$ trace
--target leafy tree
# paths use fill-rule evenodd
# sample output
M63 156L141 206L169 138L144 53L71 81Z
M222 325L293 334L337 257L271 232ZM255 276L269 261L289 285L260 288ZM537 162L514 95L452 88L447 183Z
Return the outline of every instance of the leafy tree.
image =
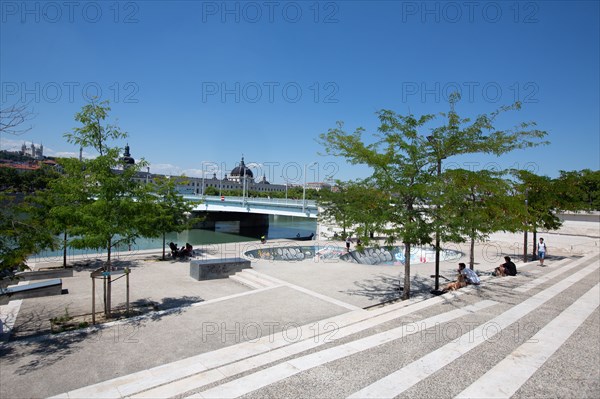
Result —
M334 222L342 228L342 239L352 234L351 228L355 231L363 243L368 244L374 231L384 231L385 219L385 207L389 205L390 199L380 190L361 181L351 182L342 182L338 181L336 191L322 190L319 193L318 203L323 209L319 216L323 221Z
M0 167L0 190L22 193L32 193L46 188L50 181L57 178L59 174L59 172L51 166L43 165L40 168L31 170L19 170L9 167Z
M532 247L533 259L536 259L537 234L538 229L553 230L557 229L562 225L562 221L557 217L558 212L565 209L566 203L557 190L557 181L545 176L540 176L525 170L519 170L513 172L519 181L515 183L520 196L519 204L523 204L522 219L524 226L525 237L524 242L526 247L526 235L528 231L533 231L533 245Z
M55 244L53 237L45 228L43 223L46 219L46 215L39 212L40 210L32 200L38 192L43 191L52 181L57 179L58 174L53 168L45 166L36 170L16 171L10 168L0 168L0 202L1 206L0 215L0 272L11 274L16 270L23 270L27 268L26 261L29 256L46 248L54 248Z
M15 271L20 271L28 269L26 261L29 256L42 250L48 248L53 248L55 243L54 238L44 227L43 223L43 219L36 218L32 213L29 204L26 202L23 194L12 193L8 191L2 191L0 197L0 277L13 276Z
M357 207L353 206L354 202L350 197L350 194L352 183L340 181L336 182L337 190L324 192L318 203L322 210L319 214L319 218L325 222L334 222L342 228L342 236L343 240L348 234L348 231L355 222L352 214Z
M117 126L109 124L104 124L104 121L107 117L110 110L109 103L107 100L100 102L93 100L90 103L85 105L82 110L75 115L75 120L81 123L82 127L77 127L73 129L73 133L67 133L64 135L68 142L74 144L78 145L83 148L93 148L103 157L112 148L108 146L110 140L115 140L127 138L127 133L121 131Z
M386 210L390 226L388 230L390 234L400 238L404 245L405 257L403 299L410 298L410 254L412 245L431 243L431 233L441 231L443 221L439 212L443 205L443 183L441 171L441 160L456 155L481 152L499 155L512 150L541 144L538 140L545 136L545 132L534 129L534 122L524 122L511 129L501 130L494 128L495 120L501 113L520 109L520 103L504 107L488 115L480 115L474 120L460 118L453 110L448 114L441 114L447 122L431 130L431 135L425 137L422 133L434 119L435 115L425 115L420 117L400 115L390 110L384 110L377 112L380 122L379 133L368 142L363 138L364 128L357 128L354 133L346 133L343 129L343 124L339 122L337 127L320 136L327 153L345 158L353 164L365 164L372 169L370 181L392 199L393 205Z
M589 169L584 169L580 171L561 171L556 186L556 190L563 202L563 206L565 210L577 211L581 210L594 211L600 210L600 170L593 171Z
M456 224L443 218L443 209L446 205L448 198L445 194L446 190L453 189L445 184L446 180L443 175L441 168L443 160L458 155L481 153L493 154L498 156L517 149L521 149L546 144L548 142L541 140L547 133L535 128L535 122L522 122L511 128L505 129L498 129L494 127L496 121L503 113L520 110L522 104L518 102L508 106L503 106L489 114L478 115L473 121L469 118L462 118L455 112L455 106L460 100L460 96L454 92L450 97L450 112L439 114L446 123L432 129L427 139L429 146L428 151L432 158L431 162L436 165L436 177L432 185L432 221L435 226L436 238L435 244L436 252L436 272L438 268L439 260L440 240L453 240L462 231L449 228ZM435 281L436 290L439 286L439 277L436 273Z
M475 255L474 247L476 242L484 240L492 233L501 230L518 231L522 225L515 225L515 209L519 209L520 201L509 193L511 189L510 182L500 177L499 173L488 171L475 172L462 169L452 169L444 172L444 206L441 210L440 218L445 221L445 239L455 242L469 241L469 268L474 269Z
M83 217L82 210L94 200L87 190L86 173L82 162L74 158L60 158L58 162L62 171L60 177L51 181L46 190L39 190L31 199L33 204L32 211L36 217L45 219L46 229L56 235L62 235L60 246L63 251L63 267L67 267L67 250L70 245L69 238L71 232L74 228L82 223Z
M382 191L391 197L395 205L388 208L386 216L390 223L387 233L400 238L405 247L404 288L402 297L407 300L410 296L410 254L412 246L430 242L431 229L426 219L425 201L430 174L425 172L429 162L423 137L418 134L418 130L431 120L432 116L426 116L416 119L412 115L402 116L388 110L378 112L380 122L379 135L374 143L366 144L361 137L365 130L359 127L354 133L348 134L343 129L343 124L339 121L337 127L320 136L328 154L344 157L353 164L366 164L374 170L371 178Z
M65 184L71 189L79 192L78 197L85 197L94 200L83 203L73 203L72 213L78 215L77 224L71 227L72 238L69 244L75 248L106 249L107 258L104 268L105 272L112 270L111 263L112 249L121 244L132 244L141 234L141 227L139 222L148 206L147 191L134 178L139 171L147 165L143 160L133 164L127 164L120 158L121 152L119 148L110 146L110 141L124 138L128 136L114 125L104 124L110 110L107 101L101 102L93 101L83 107L82 111L76 114L75 118L82 126L75 128L72 133L64 134L68 142L83 147L90 147L100 154L95 158L83 161L82 167L85 172L85 180L82 185L78 176L67 176ZM105 288L105 313L110 316L111 304L110 275Z

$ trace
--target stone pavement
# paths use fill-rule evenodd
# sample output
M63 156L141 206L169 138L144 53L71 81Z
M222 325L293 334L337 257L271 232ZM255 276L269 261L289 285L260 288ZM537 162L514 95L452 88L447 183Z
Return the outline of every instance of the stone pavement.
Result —
M559 255L542 268L533 263L516 263L521 273L515 278L486 278L481 287L470 287L435 298L429 295L433 265L421 264L413 267L414 299L362 309L397 297L401 267L356 265L339 262L253 262L253 269L240 277L245 286L234 280L188 283L186 263L139 262L137 296L161 303L165 309L133 320L116 322L80 331L52 335L18 334L19 326L34 318L34 309L43 306L42 298L24 300L16 322L17 337L0 345L0 398L22 398L56 396L74 398L107 397L510 397L600 397L600 338L598 238L544 235L551 254ZM518 236L496 235L491 245L478 246L478 270L492 270L504 254L518 255ZM61 301L89 285L89 273L82 273L81 278L73 277L69 294L58 297ZM168 273L174 279L156 287L156 279ZM442 264L441 270L450 277L456 264ZM227 254L238 249L224 248ZM178 306L170 307L168 298Z

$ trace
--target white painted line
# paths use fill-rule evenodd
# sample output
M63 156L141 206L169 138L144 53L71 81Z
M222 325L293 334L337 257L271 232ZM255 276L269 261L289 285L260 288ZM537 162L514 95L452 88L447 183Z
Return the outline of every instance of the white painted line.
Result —
M0 335L5 334L10 335L15 323L23 300L11 300L8 304L0 306Z
M149 399L173 397L172 392L187 392L194 389L198 386L204 386L223 379L226 378L219 370L214 369L193 376L185 379L173 382L167 385L160 386L154 389L148 390L129 397L130 398Z
M600 304L600 284L598 284L581 297L539 331L527 342L523 344L472 384L456 396L458 398L506 398L512 396L564 343Z
M595 263L569 276L562 281L544 290L507 310L507 311L438 349L409 364L397 371L354 393L348 398L392 398L400 394L473 349L545 303L591 273L597 270L599 265Z
M421 332L438 324L444 323L452 320L497 304L493 301L485 300L476 304L437 315L418 322L412 323L348 343L296 358L288 361L229 382L189 397L224 398L237 397L254 391L304 371L375 347L413 334Z
M328 302L332 303L338 306L346 308L350 310L363 310L359 306L352 305L342 301L313 291L282 280L276 278L271 276L267 276L259 273L255 271L252 271L252 274L259 275L264 278L272 281L278 284L289 287L322 300Z
M542 284L543 284L556 277L578 266L590 258L583 258L570 263L570 264L550 272L545 275L513 289L515 291L524 293Z
M307 337L303 340L295 343L283 342L280 334L277 338L267 337L260 338L259 342L270 346L272 350L250 357L245 358L239 357L240 360L226 364L221 356L217 357L222 365L216 370L226 377L230 377L282 359L323 345L329 342L335 341L391 320L410 314L446 300L449 296L454 297L462 295L459 291L418 302L409 300L368 312L351 312L300 327L300 337ZM203 374L207 372L182 378L172 383L148 390L139 395L132 396L132 398L143 397L171 397L183 394L193 389L199 389L208 384L203 381ZM177 369L182 375L185 368L178 365ZM234 352L239 356L241 351L237 350ZM205 357L203 362L207 363ZM269 339L268 343L265 338Z
M371 311L351 312L302 326L299 331L303 341L291 343L280 334L261 337L255 344L246 342L159 366L148 370L153 374L162 375L167 374L171 376L171 381L167 381L150 378L142 371L96 384L96 390L105 385L109 391L112 387L139 381L139 397L163 397L179 395L191 390L190 385L197 389L207 384L215 375L211 370L198 373L197 365L202 365L208 368L218 367L217 372L229 377L284 358L364 330L373 326L423 309L442 302L452 297L461 296L462 292L453 292L424 301L416 299L401 302ZM138 397L134 392L129 391L130 397ZM86 393L90 397L89 393L80 391L76 394ZM331 327L340 329L331 331Z
M260 284L256 282L238 275L231 275L230 277L229 275L229 280L234 281L240 284L250 288L254 290L257 289L264 288L265 286Z
M360 332L382 323L413 313L444 301L450 297L457 297L465 293L456 291L423 301L411 303L413 299L368 312L355 312L347 313L328 319L302 326L300 335L307 338L302 341L283 346L278 338L273 342L271 351L263 353L221 366L217 370L227 377L231 377L274 362L283 359ZM181 395L191 390L189 387L196 384L194 389L199 389L208 384L197 383L193 381L201 378L201 374L180 379L179 381L144 392L145 397L160 397Z
M249 269L245 269L238 273L237 275L257 283L264 287L271 286L280 285L270 280L265 279L257 274L248 272Z

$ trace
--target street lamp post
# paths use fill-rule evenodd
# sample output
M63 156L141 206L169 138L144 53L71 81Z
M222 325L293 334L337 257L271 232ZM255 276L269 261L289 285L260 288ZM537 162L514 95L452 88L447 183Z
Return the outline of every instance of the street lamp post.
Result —
M281 177L284 179L285 183L285 198L287 204L288 194L288 180L282 175Z
M306 204L306 176L307 172L306 170L308 166L313 166L317 163L316 161L309 164L305 164L304 167L304 175L303 194L303 208L302 206L303 213L305 212Z
M243 179L242 188L243 190L242 195L243 193L242 198L243 204L245 204L246 182L246 169L244 165L242 163L243 175Z
M529 215L528 214L528 190L526 187L525 192L525 205L526 217L524 233L524 241L523 258L523 262L526 263L528 258L527 255L527 250L528 230L528 222L527 220Z

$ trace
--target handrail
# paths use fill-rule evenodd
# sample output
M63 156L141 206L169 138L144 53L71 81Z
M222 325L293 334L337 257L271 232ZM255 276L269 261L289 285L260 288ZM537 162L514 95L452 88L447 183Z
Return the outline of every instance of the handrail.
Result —
M191 195L187 194L182 197L193 200L201 200L220 203L224 202L228 203L253 204L259 204L280 206L297 207L302 208L303 200L273 198L253 197L229 196L213 196ZM317 207L316 201L312 200L306 200L306 206L313 207Z

